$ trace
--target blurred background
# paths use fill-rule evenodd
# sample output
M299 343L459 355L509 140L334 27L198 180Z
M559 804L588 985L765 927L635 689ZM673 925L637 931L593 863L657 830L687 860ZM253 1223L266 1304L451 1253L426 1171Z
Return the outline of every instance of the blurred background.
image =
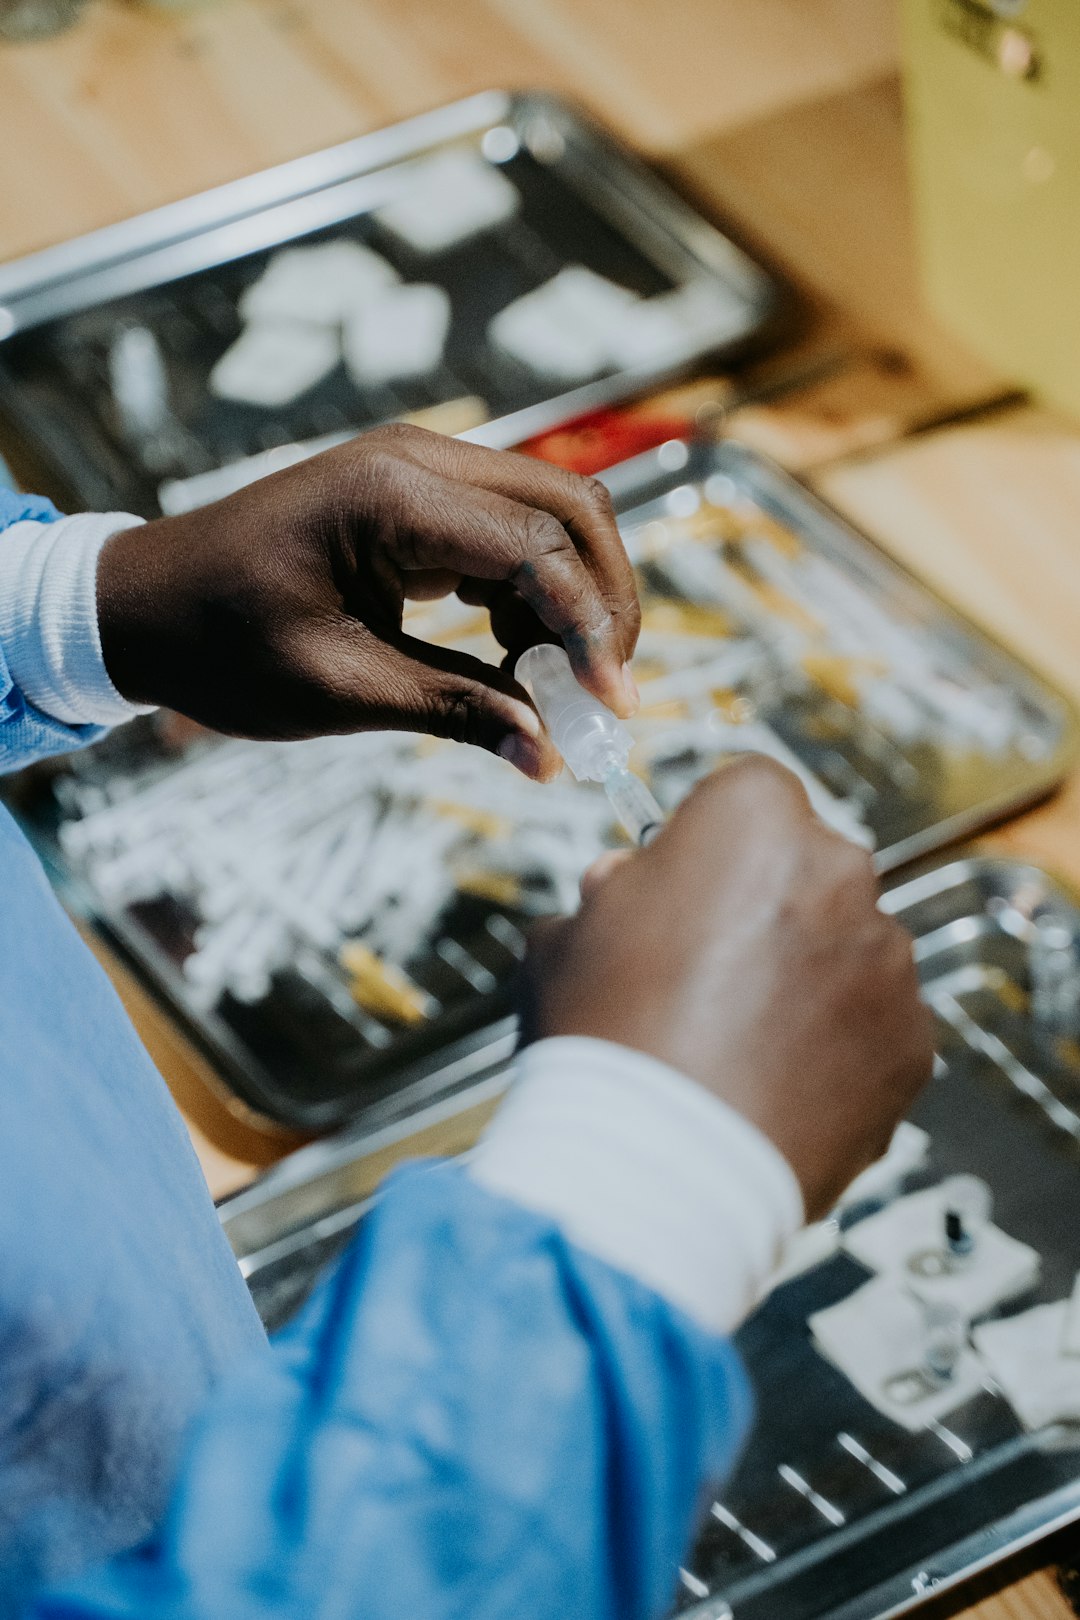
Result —
M65 507L181 513L376 423L399 418L609 476L645 600L635 767L668 810L698 776L741 747L769 750L802 774L822 815L874 848L882 874L978 833L974 867L896 900L917 935L967 942L948 970L987 971L942 1037L983 1055L1008 1036L1080 1136L1080 912L1080 790L1074 773L1080 677L1080 9L1066 0L8 0L0 6L0 466ZM174 1092L250 1278L265 1274L268 1318L354 1223L363 1198L402 1152L465 1149L504 1085L513 1036L508 988L532 917L573 906L580 870L621 835L600 799L564 783L533 798L502 764L399 739L348 739L290 749L219 742L172 715L126 726L103 746L6 787ZM479 616L452 603L417 615L416 633L496 656ZM1065 1600L1042 1575L978 1612L998 1620L1061 1620ZM1044 960L1034 924L1048 906L1067 946ZM1052 1030L1033 1031L1040 988L1053 979ZM687 1604L711 1587L684 1571Z

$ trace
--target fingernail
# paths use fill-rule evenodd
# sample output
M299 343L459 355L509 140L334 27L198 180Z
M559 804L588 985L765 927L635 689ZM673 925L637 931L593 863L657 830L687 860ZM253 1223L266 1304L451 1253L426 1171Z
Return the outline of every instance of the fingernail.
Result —
M624 663L622 667L622 680L628 706L628 713L635 714L640 706L640 693L628 663Z
M515 732L510 732L499 743L497 749L498 754L526 776L534 779L540 775L542 761L540 749L536 741Z

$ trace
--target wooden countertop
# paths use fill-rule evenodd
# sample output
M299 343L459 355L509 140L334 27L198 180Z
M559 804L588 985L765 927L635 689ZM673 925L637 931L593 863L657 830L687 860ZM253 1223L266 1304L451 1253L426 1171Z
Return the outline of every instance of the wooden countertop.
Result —
M176 11L96 0L74 31L44 44L0 47L0 260L25 252L491 85L549 87L573 94L652 154L791 277L811 311L801 350L833 359L828 377L732 415L728 430L792 466L914 570L1080 699L1080 430L1024 403L982 410L1008 394L1008 385L935 327L920 307L907 214L892 0L609 0L257 0L229 0ZM236 1119L200 1058L137 983L110 959L122 993L181 1106L215 1194L237 1187L292 1145ZM988 846L1037 858L1080 885L1080 776L1052 801L989 836ZM1064 1620L1070 1611L1047 1573L1037 1573L967 1610L967 1620Z
M795 101L827 94L891 69L897 52L889 0L741 0L455 0L451 6L424 0L228 0L165 12L119 0L94 0L78 27L50 42L0 49L0 260L353 136L480 89L545 86L575 95L645 148L671 151Z

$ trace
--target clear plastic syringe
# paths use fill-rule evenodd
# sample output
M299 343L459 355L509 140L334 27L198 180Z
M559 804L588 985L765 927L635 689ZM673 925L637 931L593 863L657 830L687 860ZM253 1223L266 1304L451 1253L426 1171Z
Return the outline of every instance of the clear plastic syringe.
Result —
M664 813L646 785L627 767L633 740L628 730L601 701L578 684L564 649L547 643L530 648L518 661L515 672L517 680L528 690L552 741L576 779L601 783L617 818L636 843L646 844L664 822Z

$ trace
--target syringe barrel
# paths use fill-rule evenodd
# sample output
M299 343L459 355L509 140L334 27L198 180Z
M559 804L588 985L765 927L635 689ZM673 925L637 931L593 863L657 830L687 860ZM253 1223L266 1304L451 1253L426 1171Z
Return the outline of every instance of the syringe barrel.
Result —
M578 684L564 649L551 644L541 644L528 649L516 664L515 677L529 691L552 742L577 780L603 781L611 770L625 767L633 744L629 732L603 703Z

